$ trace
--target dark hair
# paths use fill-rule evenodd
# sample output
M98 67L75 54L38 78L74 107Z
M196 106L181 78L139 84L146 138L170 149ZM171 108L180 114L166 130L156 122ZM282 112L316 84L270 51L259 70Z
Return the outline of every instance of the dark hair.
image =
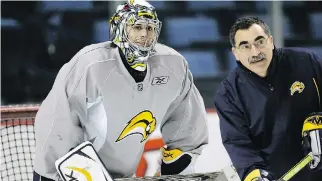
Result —
M262 20L258 17L244 17L237 19L232 27L231 27L229 36L230 38L230 42L233 47L234 47L236 42L235 41L235 35L238 30L245 30L250 28L253 24L257 24L261 26L264 30L265 33L270 36L271 34L270 30L267 24Z

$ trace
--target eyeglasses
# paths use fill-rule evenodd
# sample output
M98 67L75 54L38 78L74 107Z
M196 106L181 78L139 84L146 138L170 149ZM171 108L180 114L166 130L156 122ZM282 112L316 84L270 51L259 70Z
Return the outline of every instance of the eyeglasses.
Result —
M262 38L260 39L256 41L254 41L256 42L252 44L246 43L248 44L243 44L236 48L238 49L242 52L250 52L252 48L252 45L256 46L254 47L258 49L264 48L266 47L268 38Z

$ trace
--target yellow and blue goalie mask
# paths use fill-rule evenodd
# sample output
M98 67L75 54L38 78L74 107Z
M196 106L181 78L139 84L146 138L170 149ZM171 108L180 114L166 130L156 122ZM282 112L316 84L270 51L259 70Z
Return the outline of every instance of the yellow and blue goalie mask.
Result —
M116 13L112 17L110 21L110 35L111 39L123 52L129 65L133 68L139 71L145 71L148 57L154 53L154 48L159 36L161 29L162 23L158 20L156 12L153 6L147 2L143 0L130 0L126 3L117 7Z

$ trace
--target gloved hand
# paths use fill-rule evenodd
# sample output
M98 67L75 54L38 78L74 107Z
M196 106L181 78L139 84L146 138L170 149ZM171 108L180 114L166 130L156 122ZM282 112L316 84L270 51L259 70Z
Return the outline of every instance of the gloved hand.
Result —
M243 180L246 181L275 181L277 180L275 176L270 172L262 169L256 169L252 171L246 176L247 177Z
M161 154L159 160L158 159L159 166L154 176L169 175L183 175L190 174L194 173L194 169L195 161L197 157L198 156L194 154L189 152L184 152L179 149L173 149L169 150L165 148L167 147L162 147L161 150Z
M302 144L305 154L307 154L310 152L314 153L313 154L313 159L309 164L309 169L312 171L322 171L321 154L322 154L321 150L322 146L321 147L322 141L322 112L314 112L309 115L305 120L303 125L302 134Z

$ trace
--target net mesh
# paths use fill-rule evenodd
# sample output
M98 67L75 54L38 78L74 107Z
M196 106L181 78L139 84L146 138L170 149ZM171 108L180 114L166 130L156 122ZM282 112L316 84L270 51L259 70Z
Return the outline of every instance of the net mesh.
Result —
M11 106L7 107L1 107L1 126L0 130L1 138L1 181L8 181L32 180L33 172L33 158L35 151L35 143L34 128L33 123L37 108L36 106Z
M34 126L35 116L38 109L38 105L19 105L15 106L1 107L1 129L0 127L1 135L1 160L0 158L1 166L1 181L33 181L33 162L35 150L35 133ZM116 179L117 181L144 180L150 180L148 181L157 180L187 180L192 181L196 180L221 181L225 181L227 180L223 172L212 172L214 173L202 174L197 174L181 176L170 176L152 177L136 178Z

